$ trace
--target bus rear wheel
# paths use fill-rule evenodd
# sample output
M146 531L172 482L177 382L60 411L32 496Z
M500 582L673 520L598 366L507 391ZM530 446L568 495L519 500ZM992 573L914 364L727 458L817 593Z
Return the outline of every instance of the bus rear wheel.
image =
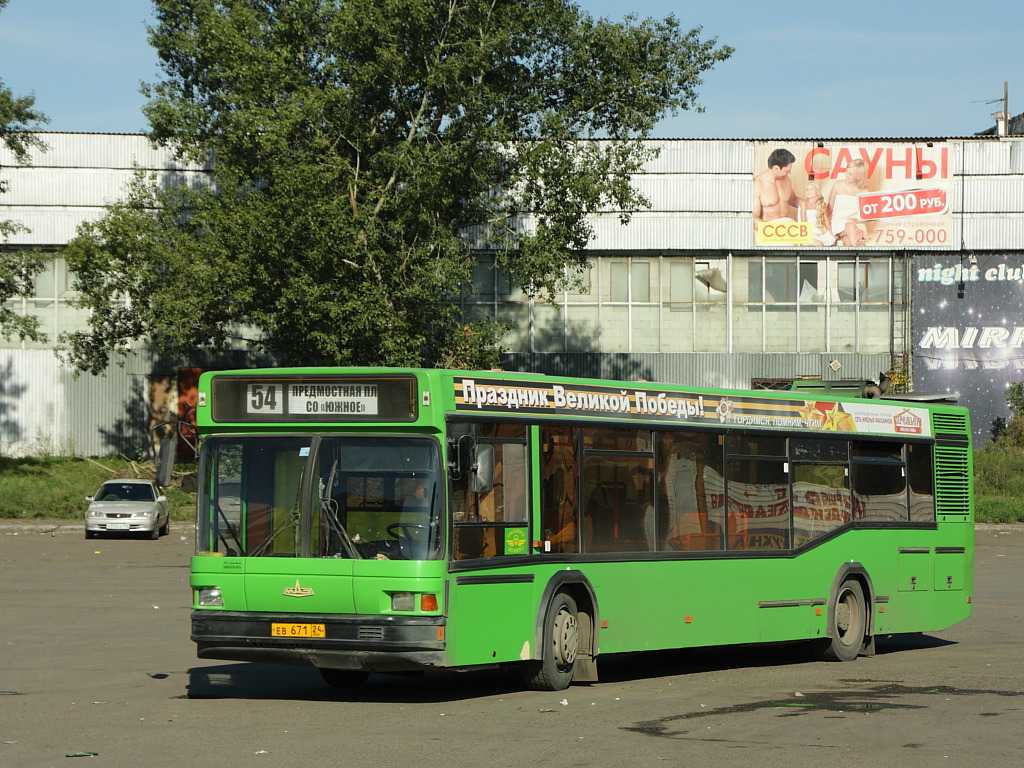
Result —
M822 642L818 649L818 658L828 661L851 661L857 658L863 646L867 628L867 615L863 590L858 581L852 579L842 582L837 592L831 612L830 639Z
M524 662L523 670L525 684L530 690L551 691L564 690L570 685L579 648L579 625L577 605L570 595L563 593L557 593L548 606L545 616L543 645L541 651L542 659Z

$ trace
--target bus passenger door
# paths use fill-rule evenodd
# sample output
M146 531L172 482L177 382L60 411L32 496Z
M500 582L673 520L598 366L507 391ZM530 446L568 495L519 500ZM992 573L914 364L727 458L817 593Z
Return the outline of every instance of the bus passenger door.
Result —
M457 665L494 663L519 659L525 644L531 644L534 619L534 578L531 565L523 561L533 552L530 531L530 481L527 428L524 424L454 424L449 445L460 452L455 461L462 463L453 474L451 499L452 533L451 559L457 564L449 588L448 650L450 663ZM487 457L485 468L480 457Z

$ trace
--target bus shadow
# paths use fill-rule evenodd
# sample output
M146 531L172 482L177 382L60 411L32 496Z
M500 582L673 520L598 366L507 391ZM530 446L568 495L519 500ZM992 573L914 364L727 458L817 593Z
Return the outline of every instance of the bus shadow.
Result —
M364 685L349 689L335 688L325 683L317 670L309 667L240 662L190 668L186 699L220 699L342 701L373 703L437 703L527 692L515 670L477 670L466 672L442 670L406 675L372 674ZM809 642L773 645L729 646L602 655L599 662L600 684L623 683L738 669L793 666L816 663ZM876 641L876 654L885 655L955 645L955 642L923 634L878 637Z
M787 666L805 663L811 659L811 653L804 643L781 645L761 645L694 648L623 654L603 655L600 660L600 678L602 683L630 681L689 675L735 669Z
M372 703L436 703L478 698L523 690L519 676L504 670L485 670L462 672L447 670L430 671L419 674L372 674L363 685L350 688L336 688L325 683L315 668L253 663L229 663L221 665L190 668L186 699L232 699L328 701L337 700Z
M944 647L959 644L955 641L948 640L930 635L922 634L906 634L902 635L880 636L876 638L876 654L885 655L909 651Z
M621 654L603 654L599 661L601 683L622 682L751 668L780 667L820 663L815 656L813 644L808 642L708 647ZM876 638L876 654L880 656L910 651L945 647L957 643L925 634L881 636Z

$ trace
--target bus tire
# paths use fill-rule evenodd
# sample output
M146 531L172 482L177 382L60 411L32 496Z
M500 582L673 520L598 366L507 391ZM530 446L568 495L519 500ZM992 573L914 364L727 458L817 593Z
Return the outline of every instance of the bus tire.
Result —
M566 689L571 683L576 659L579 649L579 626L577 605L574 599L564 592L559 592L552 599L545 613L543 641L541 652L541 659L525 661L523 671L525 684L530 690L549 691L558 691Z
M318 668L324 682L333 687L342 689L360 687L367 679L370 672L355 670L345 670L326 668Z
M830 610L830 637L819 645L817 656L823 661L852 661L857 658L863 646L867 628L867 616L864 593L859 580L847 579L840 584Z

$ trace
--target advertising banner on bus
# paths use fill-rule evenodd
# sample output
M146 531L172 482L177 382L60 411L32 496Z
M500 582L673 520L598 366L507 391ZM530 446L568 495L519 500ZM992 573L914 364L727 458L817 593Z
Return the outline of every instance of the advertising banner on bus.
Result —
M498 413L524 413L633 418L677 423L854 432L927 438L931 433L927 410L901 404L887 404L876 401L846 402L811 400L805 397L775 398L734 395L711 395L686 391L671 391L638 385L628 388L549 381L456 377L454 381L456 409L462 411Z
M790 142L755 144L752 209L754 245L763 247L780 246L883 248L951 248L951 189L953 152L946 142L908 143L862 143Z
M1000 254L987 254L961 259L959 254L915 255L913 284L914 390L958 395L958 402L970 410L974 441L981 443L990 439L999 419L1009 418L1005 389L1024 377L1024 271L1019 262L1003 258Z

